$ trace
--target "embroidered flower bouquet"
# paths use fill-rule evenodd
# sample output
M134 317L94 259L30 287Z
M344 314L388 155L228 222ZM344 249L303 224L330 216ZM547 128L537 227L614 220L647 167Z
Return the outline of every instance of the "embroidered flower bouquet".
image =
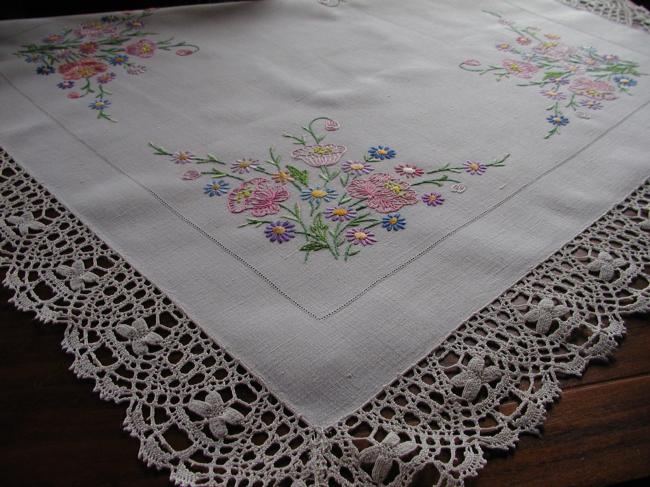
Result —
M153 40L157 33L146 32L144 19L154 14L152 9L139 12L127 12L117 15L105 15L98 20L84 23L74 28L51 34L44 38L41 43L24 45L15 54L28 63L36 63L36 74L47 76L58 72L62 79L57 85L61 90L69 90L67 97L71 99L78 99L90 95L95 98L87 107L98 112L96 118L115 121L108 113L111 102L108 97L112 94L105 86L118 76L111 70L120 68L132 75L138 75L146 71L146 66L137 63L134 59L147 59L153 57L157 50L169 51L175 49L175 53L180 56L190 55L199 50L198 46L184 42L175 42L173 37L162 40Z
M327 135L316 133L316 124L323 121L325 132L336 132L340 127L338 121L325 117L317 117L303 127L301 135L283 134L298 146L290 155L296 165L282 163L282 158L270 147L268 160L262 161L244 157L228 165L210 153L202 158L187 151L172 152L151 143L156 155L166 156L178 164L194 164L197 168L183 173L183 179L191 181L205 176L211 179L202 188L207 196L224 198L227 209L234 214L246 214L247 218L241 227L262 228L264 237L272 243L283 244L297 239L306 262L312 252L327 251L334 258L346 261L366 247L373 245L393 232L407 230L406 210L410 206L422 203L433 209L445 203L445 196L440 192L427 190L451 184L451 192L462 193L466 188L459 178L463 175L481 176L489 167L503 167L509 155L487 162L467 161L459 165L446 164L429 170L411 163L393 164L389 162L397 157L397 151L386 145L372 146L360 159L344 160L347 146L324 142Z
M637 85L636 77L646 74L640 72L638 63L624 60L613 54L601 54L595 48L587 46L574 47L561 42L561 36L551 33L542 34L538 28L533 26L522 27L496 13L485 11L491 15L496 16L515 38L515 42L503 41L496 44L496 49L508 56L497 65L482 66L481 62L475 59L464 60L460 65L462 69L483 74L492 73L498 81L512 77L519 78L522 82L517 86L536 87L541 95L552 102L546 109L549 113L546 119L551 126L545 137L547 138L560 133L561 127L567 126L571 120L566 115L565 109L573 110L579 118L587 119L591 117L588 112L604 108L603 102L615 101L621 94L631 94L630 89Z

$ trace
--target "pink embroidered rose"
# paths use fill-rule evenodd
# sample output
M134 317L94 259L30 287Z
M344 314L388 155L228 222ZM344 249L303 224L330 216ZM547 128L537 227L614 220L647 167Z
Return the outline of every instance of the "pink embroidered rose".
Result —
M252 216L261 217L278 213L280 209L279 203L286 201L289 197L289 193L285 187L273 184L269 181L263 178L256 178L245 182L228 194L228 209L233 213L241 213L245 211L250 211Z
M480 66L481 64L482 63L478 60L474 59L465 59L462 64L469 66Z
M573 47L558 43L559 42L543 42L533 48L535 52L553 60L567 60L578 51Z
M58 69L59 72L65 80L77 80L83 78L88 78L100 73L106 72L107 68L106 64L94 58L86 58L78 61L62 64Z
M80 93L76 92L71 92L66 96L70 99L77 99L81 97Z
M532 42L530 38L525 36L520 36L516 38L516 42L521 45L528 45Z
M518 61L510 59L505 59L502 63L503 67L510 73L518 77L527 79L533 77L539 69L538 67L531 63Z
M349 184L348 189L349 195L355 198L364 199L367 206L381 213L388 213L396 211L404 206L416 204L418 201L416 192L410 188L409 183L400 180L384 173L379 173L366 178L360 179L356 179Z
M337 164L347 149L345 146L332 144L322 145L317 145L306 146L292 151L292 156L294 159L301 160L310 166L315 167L329 166Z
M130 55L143 58L149 58L153 56L156 49L156 45L153 41L146 39L142 39L138 41L127 45L125 51Z
M613 100L617 98L614 85L604 81L597 81L589 78L582 77L573 80L568 89L577 95L588 97L595 100Z
M186 56L191 55L195 52L193 50L189 49L179 49L175 51L175 54L179 56Z

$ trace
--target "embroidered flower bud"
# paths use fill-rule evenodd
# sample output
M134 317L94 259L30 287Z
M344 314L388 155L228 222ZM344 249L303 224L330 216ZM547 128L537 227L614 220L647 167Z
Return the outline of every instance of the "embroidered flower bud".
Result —
M327 119L325 122L325 130L331 132L336 131L340 129L340 124L338 121L331 119Z

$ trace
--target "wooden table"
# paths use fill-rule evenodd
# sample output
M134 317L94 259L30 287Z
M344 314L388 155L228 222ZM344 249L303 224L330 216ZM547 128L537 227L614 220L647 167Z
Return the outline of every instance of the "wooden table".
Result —
M78 380L68 369L72 359L61 351L62 327L55 325L44 325L34 321L30 314L16 311L8 302L9 292L1 287L0 292L0 420L3 434L0 443L0 480L2 487L108 487L118 486L141 487L170 487L167 472L149 469L137 458L138 442L122 430L123 406L103 401L92 390L92 381ZM566 379L564 395L551 411L542 438L523 437L513 455L494 455L478 478L468 482L467 487L492 487L513 486L530 487L607 486L634 479L646 479L634 485L650 485L650 316L636 316L628 320L628 334L610 365L592 365L581 379Z

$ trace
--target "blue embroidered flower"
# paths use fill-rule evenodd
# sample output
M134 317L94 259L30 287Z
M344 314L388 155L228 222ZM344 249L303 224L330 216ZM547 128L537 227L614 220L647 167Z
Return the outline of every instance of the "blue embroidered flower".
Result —
M36 70L37 74L42 75L49 75L55 72L55 71L54 67L48 65L46 66L41 65L36 68Z
M382 222L382 227L388 231L398 231L406 228L406 220L403 216L402 218L399 213L391 213L383 217Z
M70 80L67 80L65 81L60 82L56 85L61 89L68 89L73 87L74 85L74 81Z
M396 155L396 151L387 146L382 146L380 145L375 147L371 147L368 151L369 155L373 158L381 160L390 159L394 158Z
M96 99L88 105L90 109L97 110L103 110L107 108L112 104L109 100L101 99Z
M230 188L230 184L221 179L217 180L218 179L213 179L212 181L204 186L204 193L211 197L216 196L220 196L227 193Z
M628 88L637 85L637 81L634 79L628 76L622 75L617 75L612 78L615 83L621 88Z
M129 58L130 57L125 54L117 54L109 59L109 63L112 65L116 66L125 64L128 60Z
M321 201L329 202L339 196L335 190L329 188L316 186L317 187L310 187L306 188L301 191L301 200L307 201L312 204L320 205Z
M569 123L569 119L561 115L552 115L546 118L546 120L553 125L558 127L561 126L565 126Z

